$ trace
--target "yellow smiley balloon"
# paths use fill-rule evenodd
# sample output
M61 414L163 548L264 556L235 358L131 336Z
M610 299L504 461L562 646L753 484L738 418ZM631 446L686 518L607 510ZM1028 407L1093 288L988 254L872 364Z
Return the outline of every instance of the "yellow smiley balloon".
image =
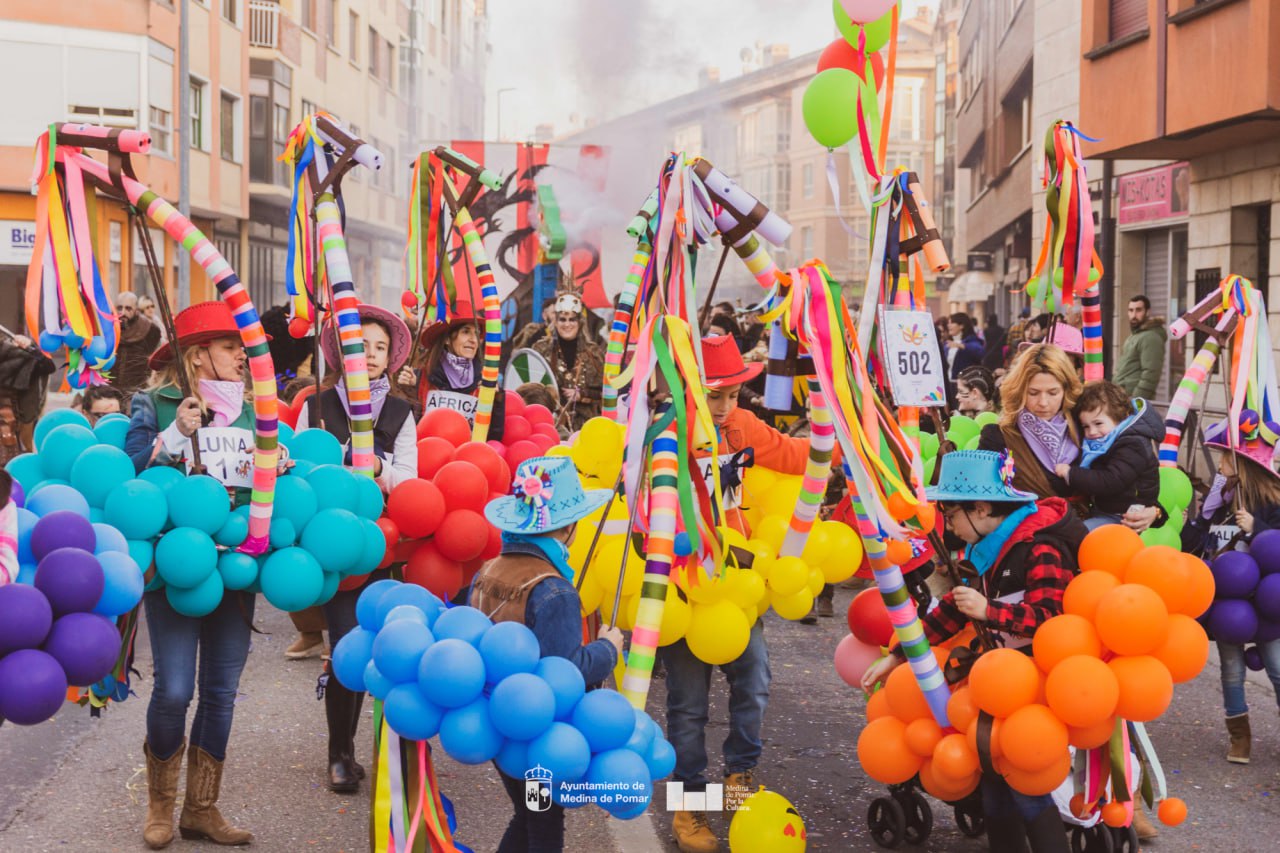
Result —
M762 788L744 800L732 819L729 832L729 844L731 853L803 853L807 846L807 836L803 819L789 801L778 793Z

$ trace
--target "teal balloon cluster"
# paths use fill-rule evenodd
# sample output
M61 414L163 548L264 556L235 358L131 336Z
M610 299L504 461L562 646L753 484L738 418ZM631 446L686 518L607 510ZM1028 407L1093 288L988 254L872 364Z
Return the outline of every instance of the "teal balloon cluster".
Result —
M262 593L273 606L286 611L301 610L330 600L344 578L368 574L383 561L387 542L375 522L384 510L382 492L370 478L356 475L342 467L342 450L335 437L317 428L297 434L281 425L281 442L292 451L293 467L278 480L270 533L271 550L258 558L235 551L249 536L249 505L233 506L232 497L221 483L208 475L187 476L177 468L156 465L138 473L124 449L129 420L122 415L106 415L92 428L81 413L58 409L42 417L35 429L36 452L18 456L5 467L23 488L28 506L38 515L67 508L117 529L137 566L156 568L147 590L163 589L175 611L198 618L217 609L227 590Z
M478 764L493 760L511 778L548 780L547 799L568 808L596 804L621 820L637 817L647 809L656 782L673 772L676 754L654 721L613 689L586 691L583 676L575 665L561 657L541 657L538 638L523 624L508 622L495 624L473 607L448 607L424 587L382 579L365 588L357 603L358 626L336 643L332 658L334 674L346 688L381 698L387 723L403 738L422 741L438 736L443 749L459 763Z

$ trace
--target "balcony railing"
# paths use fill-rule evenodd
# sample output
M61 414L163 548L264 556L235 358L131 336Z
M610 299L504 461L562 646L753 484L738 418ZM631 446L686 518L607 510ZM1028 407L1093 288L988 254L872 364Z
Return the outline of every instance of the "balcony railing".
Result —
M272 0L249 0L249 37L251 47L277 48L279 43L279 26L280 8L279 3Z

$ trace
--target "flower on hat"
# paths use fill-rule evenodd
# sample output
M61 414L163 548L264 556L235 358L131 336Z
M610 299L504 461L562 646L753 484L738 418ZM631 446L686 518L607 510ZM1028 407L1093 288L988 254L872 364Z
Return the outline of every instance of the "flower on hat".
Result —
M529 508L529 515L526 521L519 526L521 530L543 530L550 522L549 503L554 494L551 475L542 465L518 471L513 484L513 496L522 501Z
M1007 451L1000 452L1001 459L999 469L999 475L1003 484L1010 489L1014 488L1013 484L1016 474L1016 464L1012 454Z

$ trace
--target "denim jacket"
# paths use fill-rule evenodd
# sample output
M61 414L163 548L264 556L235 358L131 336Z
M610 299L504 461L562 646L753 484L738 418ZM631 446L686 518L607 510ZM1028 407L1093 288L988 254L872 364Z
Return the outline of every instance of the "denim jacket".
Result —
M582 645L582 623L580 599L572 583L558 575L538 582L531 590L526 604L524 624L532 630L539 640L541 657L556 656L566 658L580 669L588 686L594 686L603 682L617 663L617 651L611 643L601 638ZM502 555L517 555L545 560L538 547L516 542L508 542L503 545Z

